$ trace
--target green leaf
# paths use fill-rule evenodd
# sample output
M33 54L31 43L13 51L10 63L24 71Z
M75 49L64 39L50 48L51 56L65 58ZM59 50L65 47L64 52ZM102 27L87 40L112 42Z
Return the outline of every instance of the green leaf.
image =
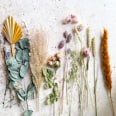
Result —
M9 77L10 75L11 80L16 81L22 80L21 79L21 78L19 74L19 72L15 71L10 71Z
M32 110L27 110L25 111L23 116L31 116L33 112Z
M18 91L17 89L17 93L18 97L21 101L25 101L27 97L26 98L26 93L21 87Z
M16 81L17 82L21 80L20 76L17 78L12 77L10 73L9 76L12 81Z
M8 57L6 61L6 64L8 67L11 66L18 64L15 58L13 57Z
M35 88L34 84L32 83L28 85L27 92L27 98L31 97L33 95Z
M20 40L19 43L21 49L29 48L29 40L26 38L24 38Z
M18 50L20 49L19 43L18 41L15 45L15 49Z
M16 71L19 72L20 66L19 64L15 64L17 65L10 66L9 65L8 70L12 72L12 71Z
M51 69L45 68L42 69L43 76L47 77L48 78L52 78L54 75L54 73Z
M30 50L27 49L23 50L23 61L28 61L29 63L29 57L30 59L29 55L29 51Z
M19 49L16 53L16 60L20 62L23 60L23 50Z
M17 86L16 82L12 81L9 82L9 87L13 89L14 87L15 89L16 84Z
M21 66L20 71L20 76L23 77L24 77L27 72L29 65L29 63L27 61L25 64Z

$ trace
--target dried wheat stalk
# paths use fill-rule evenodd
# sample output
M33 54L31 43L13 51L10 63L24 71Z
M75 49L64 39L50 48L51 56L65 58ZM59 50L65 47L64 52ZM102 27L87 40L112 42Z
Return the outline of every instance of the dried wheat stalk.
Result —
M111 69L110 66L110 59L108 51L108 33L107 29L104 29L103 38L102 36L101 45L101 56L102 54L101 58L103 58L101 60L103 73L105 81L106 86L107 88L108 94L110 98L112 107L113 115L114 116L115 116L113 104L111 93L112 85Z
M47 42L48 44L48 40L44 31L40 30L41 31L36 30L38 31L33 31L31 35L30 33L31 38L30 36L30 50L31 56L30 61L30 65L33 77L32 76L33 82L35 85L37 91L38 99L39 99L39 96L40 88L42 84L43 79L41 70L44 65L46 64L47 56L47 48L48 50L47 46L48 48ZM38 101L38 107L39 105L39 100Z

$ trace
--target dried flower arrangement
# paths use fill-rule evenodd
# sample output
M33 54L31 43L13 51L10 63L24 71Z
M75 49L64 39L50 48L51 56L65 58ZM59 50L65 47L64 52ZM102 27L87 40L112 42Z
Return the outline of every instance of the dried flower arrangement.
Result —
M108 51L108 33L107 29L104 29L103 36L101 42L101 61L103 73L104 78L106 87L107 89L108 95L110 99L111 103L112 110L113 114L113 116L115 116L114 105L113 107L113 102L111 94L112 90L112 81L111 72L110 63L110 59Z
M7 40L11 47L11 52L4 49L4 56L8 72L9 76L8 81L9 79L9 87L12 93L12 90L15 90L17 96L20 101L21 102L25 101L26 103L26 108L27 108L23 115L26 116L31 116L33 111L31 110L29 110L28 105L27 99L33 94L34 90L34 86L31 82L28 86L26 91L25 89L24 91L25 87L23 89L22 81L24 78L29 68L29 59L30 61L29 54L29 42L27 38L25 38L21 39L22 35L22 30L20 26L16 23L12 16L8 16L8 17L5 21L3 27L2 33L4 38L5 39Z
M73 89L76 82L77 84L78 91L79 97L80 115L83 115L83 110L86 106L86 102L88 107L88 97L90 96L92 106L94 106L90 89L88 81L89 62L90 61L91 53L91 47L92 47L93 57L95 57L95 49L94 42L92 42L92 46L91 45L91 39L92 41L90 30L91 29L87 28L87 45L83 44L83 38L81 36L81 31L83 30L83 26L84 25L80 24L79 25L77 20L75 24L78 24L76 27L75 25L72 32L74 32L71 34L69 34L74 36L69 36L69 43L72 37L74 47L72 51L70 49L70 55L68 57L70 57L70 59L67 58L67 51L66 53L67 45L65 40L60 41L58 48L59 46L59 50L60 49L64 47L65 47L64 52L65 55L63 56L66 56L66 59L64 57L64 69L66 70L63 70L63 79L67 80L66 81L66 83L68 82L70 86L69 88L71 88L71 95L69 102L70 100L69 107L69 115L71 115L71 106L73 94ZM71 23L73 19L72 19L70 15L68 16L70 17L65 17L67 18L63 20L63 24L65 24L65 25L70 23L72 24L74 23ZM64 38L68 39L67 38L68 36L67 37L68 33L66 32L64 32ZM67 63L71 62L70 67L70 69L67 68ZM66 97L69 98L67 94L67 84L66 85ZM63 83L62 87L63 89L61 89L64 90L64 86L64 82L61 83ZM61 99L62 105L63 103L63 98L61 98ZM63 105L61 107L61 113L63 109ZM94 91L96 90L96 85L93 87L95 88ZM64 93L64 92L65 91L62 91L62 97ZM94 92L95 96L96 99L96 92ZM77 46L77 41L79 41L78 45ZM95 85L95 81L98 79L95 79L94 83ZM95 105L96 108L94 109L97 109L97 106ZM96 101L95 99L95 103L96 105ZM66 61L66 64L65 62ZM68 72L70 73L67 73ZM68 90L69 92L69 89Z
M15 91L18 99L22 102L24 101L26 105L26 110L23 115L26 116L31 116L33 111L29 109L28 103L28 99L32 96L35 90L37 94L37 107L39 111L40 102L39 100L40 98L40 91L43 83L45 89L52 89L51 93L47 96L46 103L48 105L53 105L53 115L55 116L55 101L56 103L60 97L60 114L63 113L64 98L66 94L66 103L69 107L69 116L73 115L72 114L72 105L74 88L75 84L78 95L77 101L79 101L78 108L80 116L83 116L84 110L88 107L89 97L92 105L95 105L95 115L97 116L97 86L98 76L96 73L96 56L97 58L96 49L96 45L95 38L92 38L90 28L87 28L87 40L86 45L83 41L83 37L80 35L83 30L83 25L78 23L77 17L71 14L65 18L62 22L63 25L71 24L75 26L72 30L72 33L64 32L63 35L64 39L59 42L58 47L59 50L63 50L63 54L59 53L59 52L49 58L48 57L48 38L43 30L39 30L33 31L30 35L30 41L26 38L22 38L22 31L21 26L16 23L12 16L8 16L3 25L2 34L5 40L9 43L10 47L10 52L4 48L4 57L8 73L8 79L9 87L11 94L13 90ZM111 94L112 84L111 72L109 60L108 47L108 30L104 29L101 45L101 52L102 58L101 60L103 72L108 93L112 106L113 116L115 115L112 98ZM88 78L89 77L88 73L90 69L89 65L91 56L91 51L93 58L93 68L94 92L93 90L94 96L94 104L93 104L91 92L89 85ZM27 87L23 86L22 82L29 68L31 69L32 77L32 82ZM63 75L61 86L62 89L61 94L61 99L60 96L59 85L60 85L57 81L56 75L58 70L61 66L63 67L63 72L62 77ZM62 55L64 59L63 66L61 63L61 59ZM74 47L70 48L70 46L72 43ZM6 95L6 89L5 92ZM4 99L5 101L5 96ZM65 92L66 89L66 93Z

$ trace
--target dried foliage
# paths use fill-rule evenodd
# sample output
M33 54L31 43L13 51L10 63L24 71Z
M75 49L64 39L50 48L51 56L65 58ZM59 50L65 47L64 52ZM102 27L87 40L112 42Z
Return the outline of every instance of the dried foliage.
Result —
M13 58L15 56L15 52L14 45L20 38L21 40L22 35L22 31L21 26L17 24L17 23L13 18L12 16L8 16L6 20L4 22L3 26L2 33L5 39L7 39L7 40L11 46L12 54Z

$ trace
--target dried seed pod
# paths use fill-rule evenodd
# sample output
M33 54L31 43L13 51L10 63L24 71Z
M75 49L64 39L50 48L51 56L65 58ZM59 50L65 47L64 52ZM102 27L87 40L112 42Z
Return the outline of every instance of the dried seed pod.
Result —
M96 45L95 38L93 38L92 41L92 52L94 58L96 55Z
M69 43L71 41L72 37L71 33L70 35L69 33L66 39L66 43Z
M69 47L66 51L67 54L70 54L71 53L71 49Z
M63 48L65 43L65 41L63 40L61 41L60 42L58 46L59 49Z
M21 26L17 24L17 23L13 18L12 16L8 16L8 17L4 22L2 31L2 35L3 35L6 40L7 38L7 40L11 46L11 50L13 58L15 55L15 44L20 38L21 40L22 35L22 31Z
M63 34L64 38L67 38L68 34L68 32L66 30Z

